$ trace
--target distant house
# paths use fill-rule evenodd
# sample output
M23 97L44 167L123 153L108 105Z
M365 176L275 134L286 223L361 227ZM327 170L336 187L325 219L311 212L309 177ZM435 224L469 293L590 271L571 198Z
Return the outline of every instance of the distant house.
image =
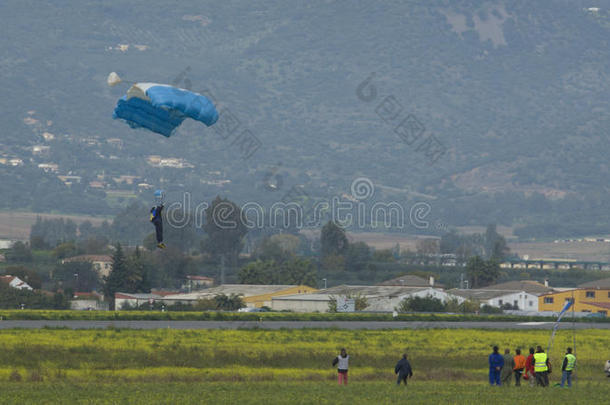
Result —
M73 298L70 302L70 309L77 310L108 310L109 308L108 302L104 301L104 296L96 292L75 292Z
M120 175L120 176L113 178L114 182L118 184L122 184L133 185L138 178L139 180L139 176L127 175Z
M533 280L522 280L518 281L511 281L488 286L482 289L489 290L499 290L524 291L528 293L536 296L554 291L553 287L549 287L547 279L544 282L544 284Z
M0 239L0 249L9 249L13 246L16 241L14 240Z
M90 181L89 183L89 187L99 189L103 189L106 187L106 183L101 181Z
M588 287L589 283L582 284L579 288L556 291L538 296L540 311L548 311L557 312L561 311L567 301L574 300L573 308L575 312L595 312L608 315L608 308L610 305L610 287L603 287L603 280L599 280L596 286ZM591 283L595 285L596 281Z
M91 262L94 270L97 272L100 277L107 277L112 269L112 257L107 255L80 255L62 260L62 263L73 262Z
M191 291L204 288L214 286L214 279L209 277L204 276L192 275L187 275L186 280L182 287L184 291L185 290Z
M32 148L32 153L35 155L40 155L46 153L48 153L50 149L50 147L46 145L34 145Z
M450 294L461 297L465 299L478 302L483 305L488 305L492 307L500 308L506 304L508 304L522 311L534 312L538 312L539 308L538 301L539 303L538 295L532 294L522 290L514 290L496 289L485 288L481 289L454 289L446 291Z
M33 289L32 287L28 285L28 284L17 277L15 276L7 275L3 275L5 276L0 276L0 282L2 282L8 285L13 288L21 290L25 289L28 290L32 291Z
M53 172L54 173L58 172L59 167L57 164L53 163L40 163L39 165L38 163L38 168L42 170L47 173L49 172Z
M60 175L56 176L65 184L70 187L73 184L77 183L81 183L82 179L82 177L81 176L67 175Z

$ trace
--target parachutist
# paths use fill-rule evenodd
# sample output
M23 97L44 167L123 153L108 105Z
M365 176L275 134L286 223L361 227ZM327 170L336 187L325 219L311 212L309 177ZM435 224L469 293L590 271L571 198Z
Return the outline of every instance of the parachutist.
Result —
M150 220L153 224L155 228L157 244L157 248L163 249L166 247L163 241L163 230L162 211L164 207L163 203L160 204L152 208L150 212Z

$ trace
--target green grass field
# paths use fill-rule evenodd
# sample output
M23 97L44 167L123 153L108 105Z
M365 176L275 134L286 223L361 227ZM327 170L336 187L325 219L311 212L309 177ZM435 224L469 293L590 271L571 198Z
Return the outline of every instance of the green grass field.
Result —
M600 330L577 331L576 355L578 359L574 389L517 387L488 387L487 382L487 356L492 345L513 348L547 343L550 331L534 330L389 330L384 331L319 329L293 330L89 330L44 329L40 330L0 330L0 403L14 404L67 403L123 403L127 404L212 403L316 404L321 403L380 404L409 400L418 403L521 403L532 401L550 403L605 403L610 392L610 380L602 373L603 363L609 355L610 331ZM344 345L350 354L350 384L346 387L336 386L336 372L331 365L332 359ZM407 387L396 387L393 368L403 350L409 353L414 370L414 377ZM550 357L557 370L551 376L552 384L557 382L564 348L573 342L572 331L559 330Z

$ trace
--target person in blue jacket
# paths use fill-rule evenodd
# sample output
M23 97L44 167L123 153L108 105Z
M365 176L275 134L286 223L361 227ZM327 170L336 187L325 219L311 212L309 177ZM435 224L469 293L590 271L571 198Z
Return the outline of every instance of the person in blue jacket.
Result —
M504 365L504 361L503 356L499 354L499 349L496 345L493 348L493 353L489 355L489 380L491 387L495 384L500 387L501 383L501 378L500 380L501 371Z

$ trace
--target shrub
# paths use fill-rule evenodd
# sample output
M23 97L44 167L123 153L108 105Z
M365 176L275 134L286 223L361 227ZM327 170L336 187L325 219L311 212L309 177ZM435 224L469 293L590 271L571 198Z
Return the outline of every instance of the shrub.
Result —
M20 373L16 370L13 370L9 376L9 381L12 382L20 382L22 381L22 377Z

